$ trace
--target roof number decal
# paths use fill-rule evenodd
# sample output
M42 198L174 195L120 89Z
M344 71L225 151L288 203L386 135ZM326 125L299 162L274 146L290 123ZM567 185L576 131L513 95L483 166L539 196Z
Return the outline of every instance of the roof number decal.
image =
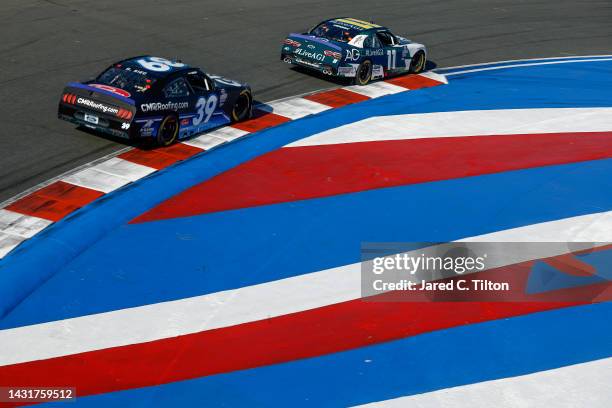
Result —
M160 72L164 72L168 71L172 68L180 68L185 66L185 64L178 62L174 62L163 58L157 57L148 57L141 59L137 60L138 64L139 64L144 68L150 71Z

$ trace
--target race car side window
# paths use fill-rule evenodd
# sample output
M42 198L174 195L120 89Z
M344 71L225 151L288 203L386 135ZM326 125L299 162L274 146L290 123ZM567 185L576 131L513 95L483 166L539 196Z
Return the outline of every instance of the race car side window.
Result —
M372 49L373 48L382 48L383 46L380 41L376 35L370 35L370 40Z
M187 83L184 78L181 77L174 80L169 83L164 87L163 92L164 96L168 98L173 98L189 96L189 87Z
M392 46L396 44L397 43L394 36L389 32L387 31L377 32L377 36L384 46Z
M187 80L193 89L197 92L206 92L211 90L210 85L207 80L207 78L202 74L198 72L194 73L188 73L186 76Z
M205 75L204 78L207 89L207 90L211 91L215 89L215 87L214 83L212 79Z

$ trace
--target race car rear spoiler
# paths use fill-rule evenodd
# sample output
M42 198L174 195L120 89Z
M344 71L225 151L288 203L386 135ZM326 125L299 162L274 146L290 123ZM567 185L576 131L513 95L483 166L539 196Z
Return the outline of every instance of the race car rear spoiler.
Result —
M70 83L64 89L61 99L61 103L68 105L72 105L80 109L94 112L100 115L105 115L123 121L131 121L136 112L135 101L132 99L109 91L84 84L78 83Z

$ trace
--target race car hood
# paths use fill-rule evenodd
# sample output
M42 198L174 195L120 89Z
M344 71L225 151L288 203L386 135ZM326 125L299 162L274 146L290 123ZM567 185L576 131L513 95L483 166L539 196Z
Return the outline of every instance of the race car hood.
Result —
M246 83L241 82L231 79L219 75L213 74L209 74L209 76L214 82L216 88L224 89L228 91L246 89L250 89L250 86Z
M333 65L334 66L339 64L343 56L343 48L339 43L326 39L305 34L292 33L286 39L283 46L284 51L292 53L297 58L321 64Z

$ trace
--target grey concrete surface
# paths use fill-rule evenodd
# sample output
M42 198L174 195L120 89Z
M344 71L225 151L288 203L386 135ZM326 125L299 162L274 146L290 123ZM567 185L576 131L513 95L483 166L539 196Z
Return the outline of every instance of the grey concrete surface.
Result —
M52 0L1 0L0 8L0 201L72 168L123 147L118 143L80 131L56 118L57 100L66 81L89 78L115 60L139 54L151 54L168 57L177 57L213 72L250 82L257 99L264 101L334 86L331 82L293 70L278 60L280 45L287 32L304 30L327 17L350 16L378 22L407 37L424 43L429 47L431 59L440 67L508 59L612 53L612 1L568 0L386 0L335 0L331 1L279 0L237 0L215 1L180 0L110 0L106 1Z

